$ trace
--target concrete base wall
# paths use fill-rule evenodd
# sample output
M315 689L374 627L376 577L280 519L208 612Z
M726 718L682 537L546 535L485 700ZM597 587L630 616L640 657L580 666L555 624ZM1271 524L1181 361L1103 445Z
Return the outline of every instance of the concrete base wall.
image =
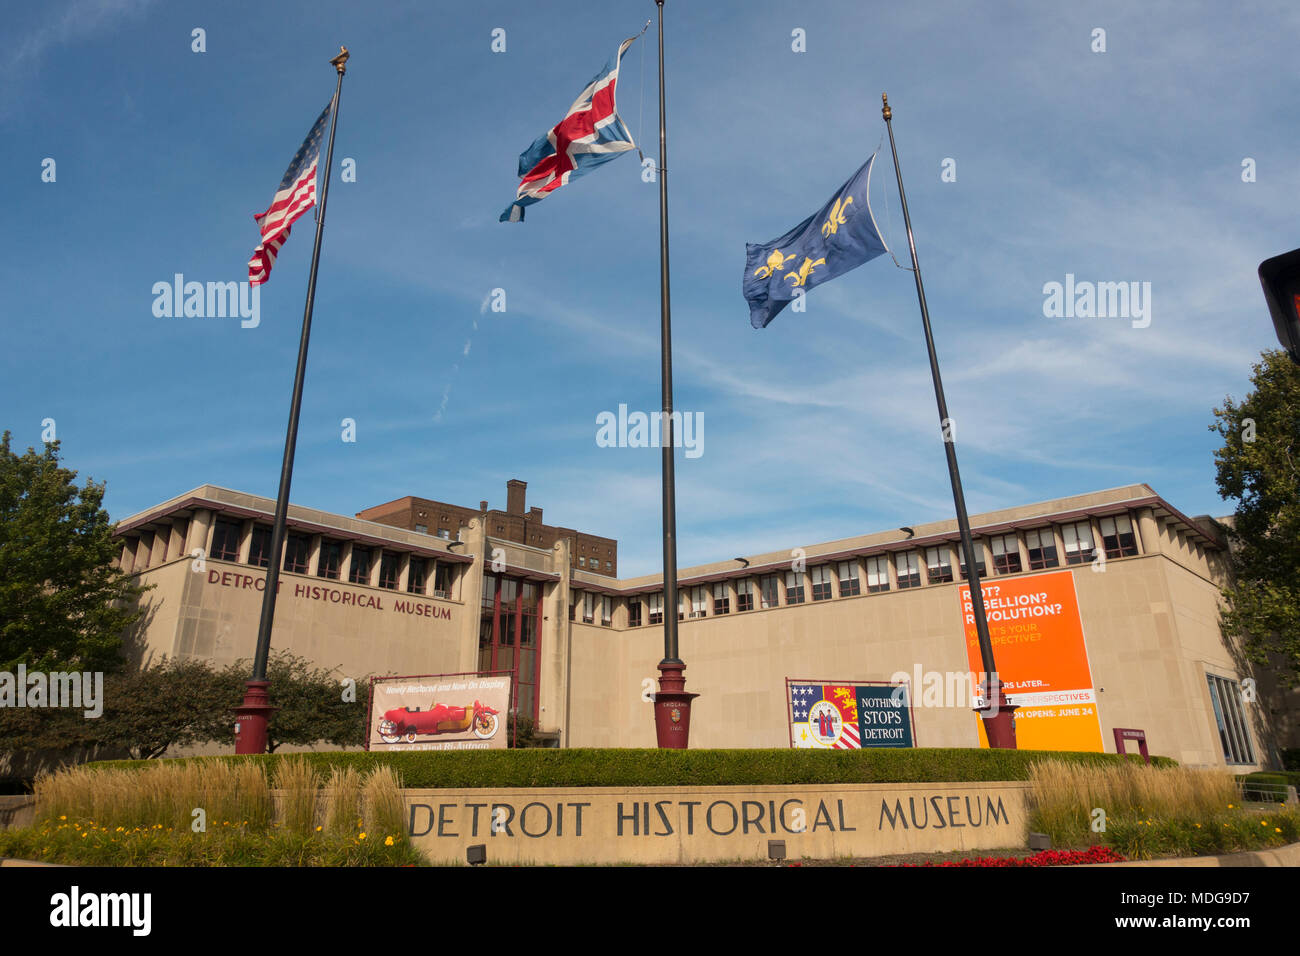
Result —
M465 863L467 846L485 843L489 864L648 864L767 860L769 839L785 840L787 859L830 858L1027 846L1027 782L993 782L906 784L849 784L810 786L482 789L406 789L409 832L415 845L437 864Z

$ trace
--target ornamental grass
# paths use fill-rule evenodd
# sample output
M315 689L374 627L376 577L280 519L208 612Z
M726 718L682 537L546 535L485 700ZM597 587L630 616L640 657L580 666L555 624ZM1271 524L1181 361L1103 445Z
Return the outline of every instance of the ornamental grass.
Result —
M307 760L288 758L274 763L274 792L263 761L215 760L157 761L132 770L74 767L41 776L35 783L36 811L34 826L0 832L0 856L85 865L409 865L425 862L407 837L401 779L389 767L376 768L364 776L351 767L339 768L325 778Z
M1087 764L1047 759L1030 767L1031 798L1030 829L1047 834L1055 846L1070 847L1106 844L1130 859L1221 854L1279 846L1300 839L1300 811L1293 809L1258 810L1241 807L1234 778L1227 770L1148 766L1129 763Z

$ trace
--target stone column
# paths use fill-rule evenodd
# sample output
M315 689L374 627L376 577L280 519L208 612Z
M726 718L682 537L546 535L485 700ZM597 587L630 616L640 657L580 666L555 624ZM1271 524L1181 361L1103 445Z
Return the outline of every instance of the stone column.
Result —
M309 549L309 554L308 573L312 576L317 576L319 573L322 550L323 535L317 534L311 537Z
M538 675L537 692L539 704L538 723L540 731L561 731L560 746L571 746L571 720L568 710L568 685L571 649L571 631L567 613L571 592L570 546L568 539L560 538L553 547L549 570L560 575L559 582L544 585L542 608L543 620L539 622L539 638L542 642ZM626 626L627 614L625 605L621 611ZM643 624L649 609L643 606Z
M186 538L187 538L185 546L187 554L192 554L194 550L202 550L205 559L210 549L210 536L212 525L212 512L206 509L196 509L192 516Z
M250 558L253 528L255 523L252 519L246 519L243 523L241 531L238 558L239 563L243 564L247 564Z
M150 566L156 566L165 562L167 557L167 548L170 536L170 527L160 527L155 530L150 557Z
M167 550L167 555L169 559L176 559L186 555L185 546L186 534L182 534L177 520L174 518L171 524Z
M459 576L459 599L463 604L464 618L459 636L459 670L469 672L478 670L478 639L481 597L485 562L490 559L485 518L481 516L469 520L462 536L464 543L456 552L472 554L474 558L473 564L461 565L462 570Z

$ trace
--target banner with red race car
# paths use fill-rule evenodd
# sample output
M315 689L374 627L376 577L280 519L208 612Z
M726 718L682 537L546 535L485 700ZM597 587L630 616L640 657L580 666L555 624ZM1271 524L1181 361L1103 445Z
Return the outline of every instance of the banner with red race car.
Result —
M507 747L507 714L510 706L511 678L507 676L483 676L470 674L375 678L371 684L369 731L366 749L379 751L491 749Z

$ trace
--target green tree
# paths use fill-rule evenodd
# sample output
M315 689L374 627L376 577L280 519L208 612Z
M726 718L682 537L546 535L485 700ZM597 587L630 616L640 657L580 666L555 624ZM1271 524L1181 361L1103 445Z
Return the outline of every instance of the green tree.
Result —
M220 669L204 658L164 659L149 666L108 675L103 685L103 715L89 720L81 710L65 708L0 708L0 752L100 747L138 759L163 758L175 747L213 743L234 748L235 707L242 698L252 663L244 660ZM367 677L357 680L357 693L345 696L343 683L333 675L288 652L278 652L268 660L271 700L278 709L272 716L268 730L268 751L285 744L309 746L321 741L338 746L361 746L364 742Z
M1238 501L1230 534L1233 581L1223 592L1228 605L1222 623L1224 634L1238 639L1249 660L1273 670L1285 687L1300 684L1300 370L1282 350L1266 351L1252 373L1253 390L1239 404L1226 397L1222 408L1213 410L1218 422L1209 427L1223 438L1223 445L1215 454L1219 495Z
M111 565L122 545L113 539L113 525L102 505L104 485L88 481L80 489L73 483L77 473L59 466L59 441L48 443L40 453L31 448L21 457L11 451L9 431L0 440L0 670L13 671L20 662L32 670L112 671L121 668L122 631L142 615L135 602L144 589Z
M358 678L348 693L342 678L334 672L313 666L310 661L286 651L278 651L269 656L267 668L268 691L272 705L277 708L268 721L267 752L273 752L281 745L309 746L321 742L338 746L363 746L365 739L368 677ZM251 670L251 661L240 661L224 669L221 673L229 708L241 701ZM224 743L234 743L232 716L221 736L214 738Z
M107 677L104 691L104 712L100 718L82 721L95 743L108 747L125 748L135 760L163 757L171 747L205 743L233 735L234 716L225 675L205 659L164 659L149 667Z

